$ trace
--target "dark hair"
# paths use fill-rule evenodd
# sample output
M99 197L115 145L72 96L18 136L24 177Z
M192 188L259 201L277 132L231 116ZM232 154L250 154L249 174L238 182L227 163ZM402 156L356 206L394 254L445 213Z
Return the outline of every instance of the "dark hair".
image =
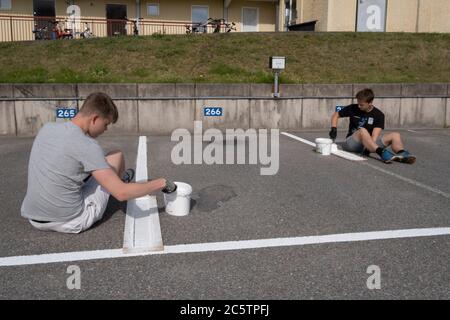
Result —
M118 111L116 106L111 98L107 94L100 92L94 92L89 95L85 100L79 112L85 115L89 115L93 113L98 113L100 116L105 118L112 117L112 122L116 123L118 119Z
M358 92L356 95L357 100L361 100L369 103L373 101L375 96L372 90L368 88L367 88Z

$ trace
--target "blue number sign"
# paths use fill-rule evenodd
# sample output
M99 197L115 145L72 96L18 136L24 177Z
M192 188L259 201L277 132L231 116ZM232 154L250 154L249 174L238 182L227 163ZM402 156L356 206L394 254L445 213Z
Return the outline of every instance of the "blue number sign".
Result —
M76 109L62 108L57 108L56 111L56 116L57 118L68 119L74 118L77 113L77 111Z
M222 107L204 107L204 116L221 116L223 115L223 111Z

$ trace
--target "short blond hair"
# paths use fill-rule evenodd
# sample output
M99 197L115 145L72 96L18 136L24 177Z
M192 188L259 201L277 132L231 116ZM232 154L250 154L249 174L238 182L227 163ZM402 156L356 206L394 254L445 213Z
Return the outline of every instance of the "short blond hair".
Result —
M101 117L106 118L112 117L112 122L116 123L118 119L118 111L117 107L109 95L101 92L94 92L89 95L85 100L80 110L80 113L86 115L90 115L94 113L98 113Z

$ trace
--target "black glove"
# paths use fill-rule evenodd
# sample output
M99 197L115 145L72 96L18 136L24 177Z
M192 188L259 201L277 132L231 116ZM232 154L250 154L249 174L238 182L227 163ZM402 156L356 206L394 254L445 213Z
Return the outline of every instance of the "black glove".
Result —
M166 185L161 191L164 193L169 194L175 192L177 188L177 185L171 181L167 180L166 181Z
M329 133L330 138L333 140L335 140L337 136L337 129L336 127L332 127Z

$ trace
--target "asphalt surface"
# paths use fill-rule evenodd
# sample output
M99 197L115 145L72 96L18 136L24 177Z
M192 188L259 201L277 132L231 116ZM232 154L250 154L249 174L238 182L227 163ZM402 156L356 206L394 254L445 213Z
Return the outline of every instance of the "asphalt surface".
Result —
M163 177L189 183L193 187L192 210L188 216L176 217L165 214L162 194L157 195L163 241L167 245L276 238L404 229L450 227L450 199L442 194L450 194L450 130L401 131L407 147L419 160L413 165L396 163L387 165L373 158L363 163L353 162L332 156L326 157L317 154L307 145L280 135L278 174L271 176L260 176L261 165L174 165L171 160L171 151L175 143L167 136L148 136L148 168L150 178ZM10 267L0 267L0 299L450 299L449 247L450 235L434 237L397 239L213 252L175 254ZM1 137L0 142L0 198L1 202L0 257L122 248L126 204L111 200L104 219L90 230L76 236L37 231L20 216L20 206L26 191L28 158L33 138ZM106 136L98 139L105 151L123 149L129 167L135 167L138 136ZM81 268L81 290L69 290L66 285L67 269L72 264ZM379 266L381 273L381 290L368 290L366 283L368 277L367 268L372 265ZM294 132L298 136L312 141L317 137L327 137L327 132ZM405 181L376 168L410 179Z

